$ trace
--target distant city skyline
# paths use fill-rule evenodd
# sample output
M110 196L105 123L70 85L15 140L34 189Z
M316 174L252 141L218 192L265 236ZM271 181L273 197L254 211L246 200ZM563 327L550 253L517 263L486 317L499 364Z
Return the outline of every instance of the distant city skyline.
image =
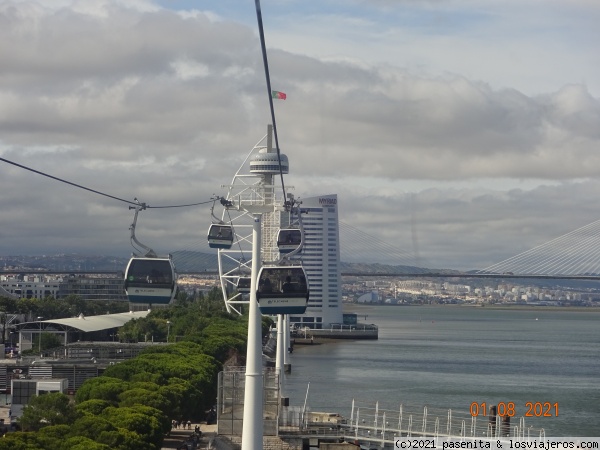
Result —
M373 236L412 265L460 270L483 269L599 219L600 171L600 65L598 58L600 3L587 1L452 0L445 2L412 1L261 1L272 88L286 94L286 100L274 100L280 146L291 164L286 183L298 199L337 192L343 261L344 249L344 225ZM139 200L155 207L198 203L226 193L221 186L227 184L271 121L254 2L238 0L208 1L171 0L101 1L52 0L41 2L0 0L0 40L12 43L0 48L3 70L0 82L0 157L127 201ZM0 161L0 254L88 253L130 256L129 228L134 214L126 203L46 178ZM210 216L209 204L187 208L149 209L140 213L136 236L161 254L184 250L204 251ZM385 245L351 249L373 263L383 254Z

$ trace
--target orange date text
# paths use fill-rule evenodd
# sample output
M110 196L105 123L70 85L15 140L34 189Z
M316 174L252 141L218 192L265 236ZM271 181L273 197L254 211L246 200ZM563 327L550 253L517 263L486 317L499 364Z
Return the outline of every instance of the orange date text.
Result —
M517 406L515 402L500 402L496 405L491 405L485 402L472 402L470 406L470 413L472 417L489 416L513 417L518 414L527 417L555 417L559 415L559 406L558 402L528 402L524 403L517 413Z

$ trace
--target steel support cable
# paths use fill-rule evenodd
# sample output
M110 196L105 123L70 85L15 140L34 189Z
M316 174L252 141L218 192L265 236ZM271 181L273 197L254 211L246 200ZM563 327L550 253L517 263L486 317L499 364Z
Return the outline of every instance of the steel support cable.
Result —
M568 254L573 247L573 245L579 245L578 237L572 236L568 238L556 243L553 247L547 246L542 250L546 251L537 255L536 266L530 266L530 272L535 273L547 273L552 274L559 273L571 259L571 258Z
M284 203L286 200L286 195L282 169L281 164L281 154L279 145L273 100L268 63L264 34L261 9L260 4L260 0L255 0L256 12L263 60L270 110L276 149L279 163L279 169L282 187Z
M536 267L531 267L532 272L553 274L558 273L567 273L572 269L573 261L573 255L580 251L584 246L585 244L576 240L572 241L564 241L557 245L545 248L545 253L539 255Z
M547 267L548 264L544 265L544 261L531 266L533 260L538 259L544 255L549 253L555 256L550 258L547 262L552 261L556 259L556 252L567 244L572 247L576 244L571 244L571 242L580 242L581 236L584 232L591 230L596 233L600 221L596 221L573 231L526 251L500 262L478 271L479 273L501 271L508 268L523 267L524 264L529 264L529 270L536 269L542 264L542 267ZM575 245L578 248L583 244L579 243Z
M580 255L577 262L577 265L572 268L574 273L594 273L596 269L595 265L597 265L598 257L599 252L600 236L591 236L585 241L586 249ZM594 266L590 266L590 264L594 264Z
M340 241L347 239L348 243L345 247L356 250L363 249L366 247L385 253L387 257L395 253L389 251L391 247L383 241L367 233L341 221L340 222ZM412 255L399 249L398 249L403 258L402 259L411 260Z
M361 260L365 262L364 259L367 249L375 255L376 254L379 261L383 264L391 264L414 265L414 258L404 257L389 251L389 248L383 248L383 246L370 240L363 240L357 239L354 235L350 238L346 239L343 236L340 240L340 244L343 250L339 253L343 255L342 259L348 262L355 262L356 258L352 258L351 254L360 255Z
M600 267L600 232L599 234L597 230L596 232L598 237L594 239L597 241L596 246L596 252L587 259L591 259L593 260L589 263L593 264L588 268L587 272L592 273L597 273Z
M109 198L133 205L138 205L137 202L124 199L93 189L69 181L49 174L15 162L0 157L0 161L4 162L45 177L50 178L63 183ZM197 206L212 202L212 199L207 201L189 204L160 206L152 206L146 205L146 208L158 209Z
M387 261L381 263L390 264L397 264L414 265L414 258L400 256L396 253L390 252L388 248L383 248L383 246L378 243L373 242L372 240L358 239L353 234L353 238L345 239L343 236L340 240L343 250L341 253L345 255L349 255L353 254L362 255L360 259L363 259L365 255L365 250L368 249L373 252L374 250L378 255L379 260L383 256ZM353 257L349 257L346 261L352 262Z
M480 270L479 272L485 272L499 270L506 267L510 264L514 264L530 257L535 258L535 255L538 254L545 249L562 241L572 235L575 234L581 230L588 228L598 222L587 225L577 230L575 230L564 235L530 249L505 260Z
M494 267L494 271L508 271L522 273L538 273L539 270L548 270L547 268L549 264L553 264L557 255L553 254L550 254L550 260L548 256L539 252L524 255L520 258L500 264Z
M531 267L531 264L535 263L539 257L539 249L535 250L530 249L530 250L514 256L508 259L501 262L495 264L484 269L478 272L498 272L507 271L508 269L512 269L516 270L517 266L521 270L521 267Z
M340 240L345 242L344 247L347 253L349 248L350 253L354 250L358 253L364 255L365 248L368 248L386 256L393 261L398 257L398 263L409 265L414 265L415 257L411 252L392 246L388 243L378 238L363 231L344 222L340 221Z
M546 246L544 249L548 255L547 260L541 260L537 266L532 270L538 270L542 273L566 273L574 271L573 265L575 261L579 261L583 255L588 255L589 251L589 237L582 240L582 236L585 236L584 230L579 229L574 231L571 235L565 237L551 246ZM580 253L587 248L584 254ZM573 255L577 255L574 260ZM541 258L543 254L538 257Z
M552 269L553 273L563 273L574 272L573 264L591 251L594 251L589 246L589 238L584 239L578 238L579 239L567 242L563 242L563 247L556 249L561 252L553 258L556 262ZM540 269L544 271L544 268Z
M590 268L589 265L592 261L597 261L599 250L600 236L583 234L580 241L576 247L571 247L565 251L571 255L575 254L575 258L571 257L571 273L592 272L595 270Z

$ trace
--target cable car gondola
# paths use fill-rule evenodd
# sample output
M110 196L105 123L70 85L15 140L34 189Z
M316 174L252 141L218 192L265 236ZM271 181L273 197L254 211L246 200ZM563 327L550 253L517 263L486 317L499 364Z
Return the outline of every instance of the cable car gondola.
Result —
M132 257L130 260L126 269L124 286L129 302L140 304L147 304L168 305L174 298L176 294L176 275L174 265L171 258L157 257Z
M257 297L259 308L262 314L270 315L283 314L301 314L306 311L309 295L309 290L305 272L302 266L279 266L271 267L265 266L259 271Z
M239 293L246 294L250 293L251 287L251 278L248 276L240 276L237 283L237 289Z
M138 241L135 235L135 230L139 211L145 209L146 205L138 202L137 206L129 208L135 210L134 220L130 228L130 237L133 248L142 248L145 252L144 256L134 255L130 260L125 271L124 287L129 303L149 305L167 305L175 298L177 291L177 276L171 256L165 257L159 257L154 250Z
M300 229L294 228L285 228L278 231L277 241L277 245L280 253L285 254L289 253L297 249L301 245L302 241L302 233Z
M230 249L233 244L233 228L231 225L221 224L213 224L209 227L208 236L207 236L210 249L211 248L226 249Z

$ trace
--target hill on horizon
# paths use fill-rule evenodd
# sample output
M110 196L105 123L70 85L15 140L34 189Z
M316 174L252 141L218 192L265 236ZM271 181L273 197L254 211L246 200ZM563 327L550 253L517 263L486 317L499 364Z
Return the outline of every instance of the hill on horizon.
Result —
M123 274L130 258L98 255L64 254L49 255L26 256L20 255L0 256L0 273L30 273L57 272L62 273L81 272L110 272ZM456 271L447 269L432 269L401 265L389 265L373 263L349 263L341 262L341 272L347 275L358 274L365 274L404 275L429 273L442 274L458 273ZM173 253L173 257L178 273L191 273L216 272L218 267L216 254L188 251L178 251ZM559 287L587 289L597 289L596 281L572 280L553 280L550 284L549 280L528 280L527 284L544 288L555 288ZM225 268L229 270L234 268L233 263ZM466 272L464 278L469 278ZM480 280L481 285L486 284Z
M54 272L60 271L69 272L87 271L112 272L124 272L128 262L129 258L100 255L62 254L54 255L40 255L34 256L18 255L0 256L0 270L7 272L22 272L26 271L39 272L49 271ZM213 272L218 270L218 261L216 253L212 254L190 251L177 251L172 254L174 263L178 273L190 273ZM341 261L341 271L345 273L368 273L401 274L422 273L433 272L438 273L453 271L442 269L432 269L401 265L389 265L374 263L346 263ZM233 262L224 269L229 270L235 268Z

